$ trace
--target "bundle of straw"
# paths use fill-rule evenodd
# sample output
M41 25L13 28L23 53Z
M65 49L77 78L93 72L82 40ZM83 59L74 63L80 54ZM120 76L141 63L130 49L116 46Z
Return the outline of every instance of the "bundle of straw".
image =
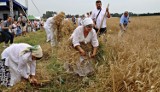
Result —
M52 29L55 31L56 35L56 39L58 42L61 37L61 29L62 21L63 21L65 17L65 13L64 12L60 12L58 15L53 18Z

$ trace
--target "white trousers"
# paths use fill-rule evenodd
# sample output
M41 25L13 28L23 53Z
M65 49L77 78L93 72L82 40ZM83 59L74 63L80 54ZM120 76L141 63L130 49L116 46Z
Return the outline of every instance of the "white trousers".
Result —
M55 42L54 33L55 32L51 31L51 45L52 47L55 46Z
M54 33L52 29L48 27L45 28L45 29L47 37L47 42L51 41L51 46L55 46L55 44Z
M51 32L50 28L46 27L45 30L46 32L47 42L50 41L51 41Z
M22 77L20 73L19 71L18 73L17 67L18 69L18 64L14 63L16 62L10 61L12 60L8 58L9 62L9 67L11 79L10 80L10 86L12 86L21 81L21 77ZM30 75L30 69L29 65L24 67L23 66L22 73L23 75L28 74L26 75Z

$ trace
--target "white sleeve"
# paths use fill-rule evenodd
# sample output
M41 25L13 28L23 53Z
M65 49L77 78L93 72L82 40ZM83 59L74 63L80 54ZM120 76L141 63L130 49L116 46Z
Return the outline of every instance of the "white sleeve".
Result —
M32 61L32 63L30 65L30 73L31 75L35 75L36 71L36 61Z
M28 62L28 58L30 55L29 53L22 55L22 57L21 56L19 60L17 71L20 73L21 76L25 78L28 78L29 77L29 74L27 74L27 72L24 73L23 69L24 69L25 65L27 65L27 62ZM27 70L26 71L27 71Z
M72 43L75 48L77 46L80 45L79 40L79 31L78 33L79 29L77 27L74 31L73 36Z
M9 53L8 52L9 48L7 48L2 52L1 57L1 59L3 59L7 58Z
M99 46L99 42L98 41L96 32L93 32L93 36L91 42L92 46L94 47L98 47ZM95 31L94 28L93 30Z

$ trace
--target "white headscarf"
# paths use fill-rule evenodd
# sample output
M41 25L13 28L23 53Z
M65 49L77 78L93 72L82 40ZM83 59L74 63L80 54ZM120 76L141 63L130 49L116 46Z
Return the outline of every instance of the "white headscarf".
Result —
M41 58L43 55L42 49L40 45L34 45L36 46L28 47L20 53L20 56L23 55L28 52L31 52L33 56L38 57L36 58Z
M82 25L85 26L92 24L93 26L93 20L90 18L86 18L82 21Z
M32 55L38 58L41 58L43 55L42 49L40 45L35 46L35 49L32 50Z

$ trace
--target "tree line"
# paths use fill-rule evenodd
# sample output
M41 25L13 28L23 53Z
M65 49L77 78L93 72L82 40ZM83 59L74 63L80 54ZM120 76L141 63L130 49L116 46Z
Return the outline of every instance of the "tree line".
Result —
M130 12L129 11L129 16L160 16L160 12L154 13L146 13L138 14ZM46 11L46 13L42 15L42 18L46 19L53 16L54 15L58 13L56 12L50 11ZM124 13L111 13L111 16L114 17L122 17L120 16ZM82 15L77 14L75 15L68 14L67 13L66 18L72 18L70 17L75 16L77 18Z
M138 14L130 12L129 11L129 16L160 16L160 12L156 13L146 13ZM122 17L120 16L124 13L118 14L120 13L112 13L111 16L114 17Z

